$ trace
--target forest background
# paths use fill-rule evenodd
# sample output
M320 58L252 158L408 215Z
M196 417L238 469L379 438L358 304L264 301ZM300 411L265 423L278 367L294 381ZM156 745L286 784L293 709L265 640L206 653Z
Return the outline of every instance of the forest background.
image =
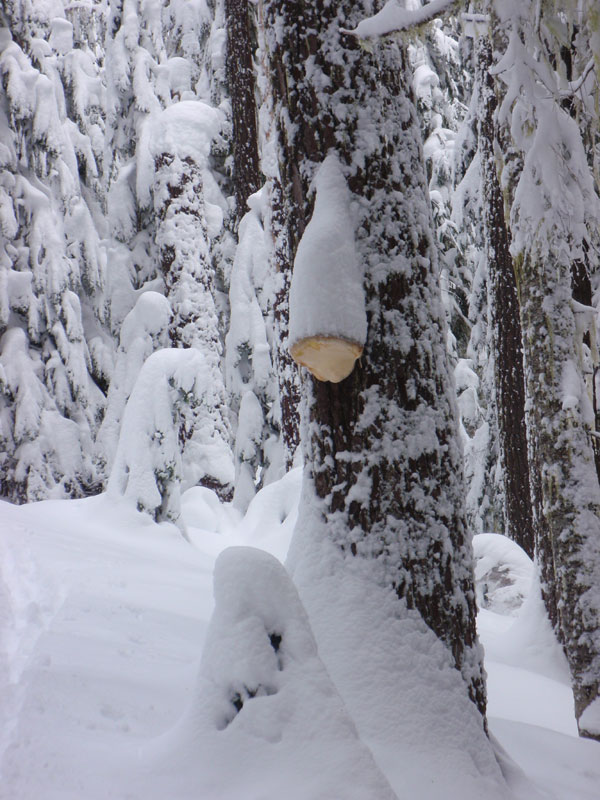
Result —
M477 710L485 715L485 691L474 628L475 598L470 562L471 534L504 533L537 560L545 609L569 664L579 730L585 737L600 738L600 423L598 401L597 295L600 218L600 15L592 1L460 4L438 0L428 6L372 3L220 0L6 1L1 12L0 201L0 490L12 504L107 494L188 534L181 496L201 486L243 515L259 492L303 463L307 474L298 541L290 568L317 637L341 612L322 609L315 566L320 530L343 557L331 571L344 576L348 560L366 563L364 579L391 591L446 647ZM293 363L288 346L315 336L349 342L363 353L350 376L335 384L318 381Z

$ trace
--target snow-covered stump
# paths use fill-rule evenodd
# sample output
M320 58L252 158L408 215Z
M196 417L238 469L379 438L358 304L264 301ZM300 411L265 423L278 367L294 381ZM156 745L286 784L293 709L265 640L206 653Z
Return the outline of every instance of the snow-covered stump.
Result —
M211 366L200 352L194 349L163 349L155 352L145 361L125 407L115 459L108 484L108 492L134 502L138 510L150 513L156 521L168 520L180 525L180 492L195 485L226 486L233 482L233 467L230 449L219 434L219 418L216 412L219 386L214 387Z
M266 800L327 800L331 798L395 800L395 796L361 739L319 657L310 625L293 583L280 562L263 551L236 546L223 552L217 560L214 575L215 609L209 626L194 703L168 742L172 755L162 762L162 771L175 775L175 786L168 776L171 792L187 799L190 788L196 797L217 797L235 800L244 797Z

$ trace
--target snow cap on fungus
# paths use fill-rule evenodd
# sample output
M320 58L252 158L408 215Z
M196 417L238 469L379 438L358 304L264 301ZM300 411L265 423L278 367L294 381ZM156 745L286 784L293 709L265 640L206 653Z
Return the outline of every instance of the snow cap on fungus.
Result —
M313 184L316 193L313 215L305 230L297 249L290 290L290 322L289 343L291 355L297 363L307 367L318 380L340 382L352 372L356 359L360 357L366 340L367 324L363 283L363 271L360 265L355 243L354 224L351 212L351 194L348 188L338 158L331 152L318 169Z

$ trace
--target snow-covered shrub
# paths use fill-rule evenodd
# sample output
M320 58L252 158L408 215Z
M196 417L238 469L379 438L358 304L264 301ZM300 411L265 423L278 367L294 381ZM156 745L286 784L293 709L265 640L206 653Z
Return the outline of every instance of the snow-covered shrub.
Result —
M138 376L125 409L114 463L108 485L109 493L120 495L134 502L139 510L148 512L157 520L179 521L180 513L180 492L202 481L206 485L230 487L234 476L230 449L219 434L214 415L214 389L210 367L202 353L194 349L178 349L168 348L155 351L147 358Z
M82 495L98 489L98 479L90 459L91 443L102 413L107 360L102 337L106 264L97 229L97 213L100 195L102 119L99 111L103 102L97 54L87 45L97 31L98 19L72 10L68 21L62 4L26 2L6 4L0 36L0 73L5 100L0 111L0 334L2 338L0 417L2 493L16 501L40 499L50 495Z
M169 343L168 328L171 317L170 305L164 296L156 292L150 291L140 294L137 302L123 322L107 400L106 412L96 440L96 457L103 471L110 473L116 452L124 410L144 362L157 349L167 347Z
M463 445L466 492L465 504L468 523L473 532L480 533L491 529L495 522L493 505L490 500L498 491L494 481L496 460L494 444L491 440L490 425L486 417L486 408L482 407L479 393L481 382L473 367L473 361L469 359L459 359L454 370L460 417L460 432ZM492 486L488 485L492 475Z

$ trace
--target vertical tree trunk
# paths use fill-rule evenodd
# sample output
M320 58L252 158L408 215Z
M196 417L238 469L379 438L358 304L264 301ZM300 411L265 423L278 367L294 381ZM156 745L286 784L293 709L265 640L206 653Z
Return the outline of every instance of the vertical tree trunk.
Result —
M214 272L210 259L210 251L204 211L203 188L201 168L193 158L165 152L156 157L153 195L156 218L156 242L165 283L166 293L173 313L168 333L174 348L194 348L201 352L209 365L213 376L214 407L210 411L213 428L212 436L221 441L224 450L229 447L231 436L225 390L220 366L221 344L214 295ZM200 480L201 485L214 489L223 500L231 500L233 487L208 471ZM182 450L195 434L193 408L181 425L180 436Z
M475 629L475 610L470 549L462 512L462 469L445 348L445 325L437 281L437 256L428 201L419 126L413 100L405 50L394 42L376 43L372 50L363 50L355 38L341 36L339 28L366 11L352 2L315 2L302 7L284 0L266 2L266 22L275 118L277 123L283 216L291 259L312 211L309 187L317 168L329 153L336 153L353 196L359 259L364 266L369 333L361 364L340 384L322 383L304 374L303 448L309 485L313 486L326 533L347 559L369 561L380 584L391 588L410 609L416 609L432 631L447 645L477 707L484 713L485 693Z
M260 183L254 72L252 60L251 33L249 11L249 0L225 0L225 7L227 30L227 54L226 65L228 86L232 109L233 139L233 179L236 202L236 215L239 222L246 210L246 202L249 196L258 190Z
M485 236L488 266L488 302L491 312L496 404L500 459L504 489L504 518L506 535L518 543L532 559L534 555L534 532L531 505L525 417L525 392L519 303L510 246L510 237L504 217L504 201L499 184L494 153L496 97L493 78L490 72L492 61L491 43L486 36L478 38L477 55L477 73L480 96L480 111L478 135L481 166Z
M507 147L502 148L505 167L511 174L501 182L506 185L523 336L530 474L538 558L541 566L544 600L570 666L579 734L600 740L600 489L592 444L594 420L584 374L582 331L577 318L581 310L573 300L573 263L582 257L597 225L600 206L577 125L559 100L559 91L543 85L556 63L555 24L587 18L572 6L557 13L552 6L528 2L518 18L511 16L499 2L495 7L498 17L493 19L510 55L511 75L520 75L518 86L499 68L498 73L507 84L510 104L505 98L502 105Z
M300 390L299 377L287 346L289 327L289 293L292 270L293 257L290 245L288 225L290 218L288 214L282 187L279 179L273 178L270 182L270 229L272 236L272 261L271 266L276 279L276 291L273 308L275 332L274 363L279 385L279 392L281 431L286 468L290 469L293 463L295 454L300 443Z

